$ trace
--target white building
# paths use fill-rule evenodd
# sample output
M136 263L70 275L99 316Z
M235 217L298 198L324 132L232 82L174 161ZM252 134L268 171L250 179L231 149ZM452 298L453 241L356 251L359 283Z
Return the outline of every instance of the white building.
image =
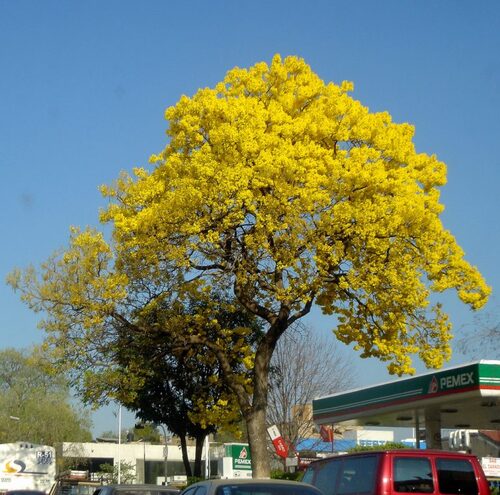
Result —
M147 442L115 443L101 443L97 442L87 443L77 443L63 442L58 453L59 458L72 460L74 464L93 473L99 472L101 464L130 466L135 470L136 482L161 484L164 480L165 465L167 468L167 481L180 480L180 476L185 477L185 472L180 445L172 444L167 446L161 445L153 445ZM195 446L187 446L190 462L194 464L195 452Z

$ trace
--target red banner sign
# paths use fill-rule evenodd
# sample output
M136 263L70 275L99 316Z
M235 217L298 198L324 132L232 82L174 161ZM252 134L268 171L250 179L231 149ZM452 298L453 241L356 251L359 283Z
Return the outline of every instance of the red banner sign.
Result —
M280 457L287 458L288 454L288 447L283 438L282 437L278 437L272 441L275 448L276 452Z
M270 427L269 426L268 431L276 452L280 457L287 458L289 449L285 441L281 435L276 425L274 425Z
M334 439L334 435L333 428L329 426L322 425L320 428L320 435L323 441L332 443Z

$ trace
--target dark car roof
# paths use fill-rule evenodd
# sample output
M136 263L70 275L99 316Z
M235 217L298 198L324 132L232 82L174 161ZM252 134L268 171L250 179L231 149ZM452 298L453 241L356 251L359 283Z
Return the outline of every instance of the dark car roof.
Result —
M202 481L194 484L211 484L215 486L225 485L230 484L272 484L295 485L300 482L295 481L275 479L262 479L250 478L240 479L236 478L237 479L214 479Z
M398 449L382 449L378 450L371 450L359 451L346 454L341 454L322 458L312 461L310 465L318 463L327 462L333 459L342 459L348 457L359 456L376 455L378 456L388 454L423 456L436 456L457 457L461 458L468 457L475 457L471 454L467 454L462 452L450 451L435 449L412 449L408 448Z
M42 490L30 489L15 489L13 490L9 490L4 494L7 495L44 495L47 493L46 492Z
M110 487L118 489L129 489L131 488L141 490L147 490L151 489L160 490L175 490L176 488L172 486L168 485L143 484L113 484L109 485L102 485L105 486Z
M214 493L219 487L239 485L255 485L283 487L297 488L307 490L318 495L322 495L322 492L312 485L296 481L273 479L259 479L248 478L244 479L216 479L201 481L188 486L182 493L196 486L208 486L212 488Z
M169 493L173 494L180 493L179 489L173 486L165 485L143 484L116 484L114 485L103 485L96 489L95 493L100 491L113 492L126 492L130 493L137 492L154 492Z

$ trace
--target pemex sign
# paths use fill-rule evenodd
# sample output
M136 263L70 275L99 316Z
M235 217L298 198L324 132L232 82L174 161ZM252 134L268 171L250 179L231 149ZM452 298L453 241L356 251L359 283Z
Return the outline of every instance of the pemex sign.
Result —
M230 444L226 446L226 456L232 458L232 466L233 470L240 470L251 471L251 456L249 446L248 444Z

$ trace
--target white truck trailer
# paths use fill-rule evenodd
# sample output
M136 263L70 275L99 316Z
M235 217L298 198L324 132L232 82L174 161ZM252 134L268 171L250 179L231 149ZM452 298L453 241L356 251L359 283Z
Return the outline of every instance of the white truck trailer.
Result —
M55 480L56 468L55 449L50 446L33 444L28 442L18 442L14 443L0 444L0 493L16 489L31 489L49 492Z

